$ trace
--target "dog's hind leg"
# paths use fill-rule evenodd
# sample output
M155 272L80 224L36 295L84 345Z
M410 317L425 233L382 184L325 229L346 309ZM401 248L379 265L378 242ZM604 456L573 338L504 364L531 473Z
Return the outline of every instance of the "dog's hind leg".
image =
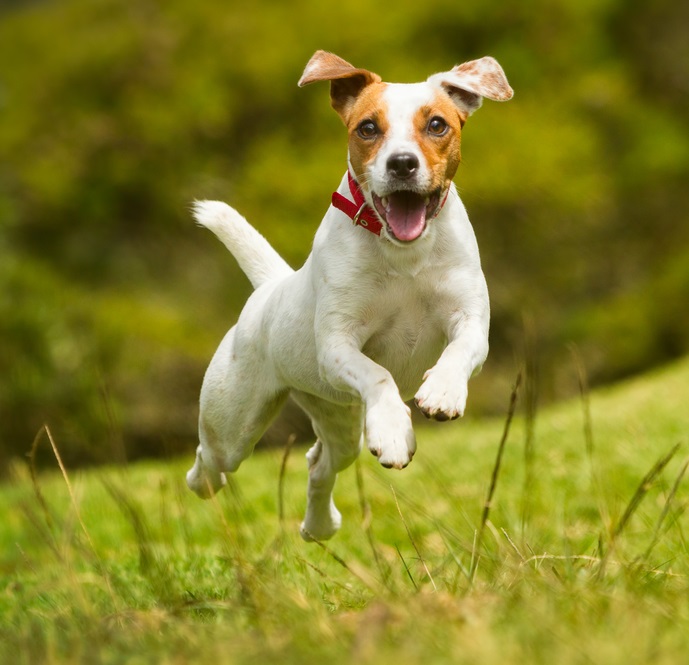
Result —
M249 335L239 335L235 326L227 335L216 352L204 379L200 402L199 433L200 444L197 449L195 463L186 476L188 487L202 498L208 498L223 487L226 481L224 473L236 471L242 461L250 455L256 443L282 407L288 395L288 391L278 385L254 347L256 339Z
M300 529L300 534L306 541L325 540L333 536L341 526L341 516L335 505L332 494L337 474L352 464L359 454L363 441L363 412L361 406L340 406L301 394L294 398L311 416L313 428L318 438L315 444L308 452L306 456L309 467L309 473L306 514Z

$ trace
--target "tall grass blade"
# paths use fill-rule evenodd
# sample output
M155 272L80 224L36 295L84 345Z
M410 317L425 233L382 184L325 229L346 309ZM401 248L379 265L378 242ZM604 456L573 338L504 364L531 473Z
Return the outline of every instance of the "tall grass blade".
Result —
M48 439L68 490L73 509L82 530L93 553L98 557L97 551L81 515L77 499L67 472L60 455L57 446L47 425L44 428Z
M441 525L437 524L438 533L442 540L445 547L449 554L450 558L454 563L459 571L466 579L470 581L470 571L462 562L449 541L447 535ZM452 588L456 591L456 581Z
M122 428L119 422L113 407L113 400L105 380L102 376L99 376L99 385L101 401L104 409L107 420L110 446L115 462L121 465L126 465L128 461L127 456L126 448L122 432Z
M114 501L117 506L130 523L134 531L139 551L139 567L141 572L148 576L153 571L158 573L158 563L153 550L153 541L150 530L142 509L109 479L103 478L101 482Z
M255 568L245 555L242 532L239 528L231 529L219 498L219 494L215 493L209 499L223 527L223 546L227 555L227 560L232 566L236 581L239 601L251 619L253 625L261 635L265 634L262 615L257 596L257 590L254 586L256 579L256 573ZM237 507L242 504L242 495L231 475L227 473L227 481L224 491L224 496L230 498L237 513L242 513ZM240 521L236 520L235 526L239 527Z
M414 588L418 593L419 588L414 579L410 569L405 560L397 544L395 544L396 551L411 582Z
M372 525L372 514L370 504L367 499L364 487L364 481L360 459L355 460L355 468L357 488L362 516L362 525L377 568L383 582L390 592L393 590L390 585L390 576L389 569L383 566L383 562L375 542Z
M614 549L617 542L641 503L652 487L655 481L678 451L680 448L680 444L676 444L666 455L660 458L643 478L635 491L619 521L611 530L610 541L607 550L602 557L598 574L599 578L603 576L609 558Z
M610 517L604 502L603 483L596 467L595 454L595 446L593 428L593 422L590 403L590 390L586 370L578 348L575 344L570 344L569 349L576 369L582 412L586 456L588 461L592 494L595 498L598 512L602 523L607 525L610 521ZM603 558L604 550L601 539L598 549L598 555Z
M25 505L25 513L37 529L49 547L60 561L63 561L63 556L58 545L55 535L55 519L45 499L39 483L35 460L40 441L45 431L45 424L38 432L34 438L30 451L27 455L30 475L33 491L43 516L43 522L41 523L40 519L30 507Z
M438 591L434 580L425 560L420 551L413 538L407 523L403 515L393 486L391 484L391 488L397 509L410 541L417 555L419 560L422 564L431 583L435 591Z
M538 362L536 333L533 318L524 316L523 320L524 338L524 405L525 415L524 460L524 479L522 491L521 520L521 531L523 536L530 517L532 507L530 498L533 496L536 477L534 472L535 452L535 427L538 404Z
M502 528L500 530L512 548L519 558L521 563L525 563L526 559L512 539L506 529Z
M582 406L584 427L584 436L586 453L593 467L594 447L594 439L590 403L590 391L588 383L587 375L584 364L577 346L572 343L569 347L576 369L580 397Z
M288 438L286 442L281 464L278 482L278 517L281 528L284 532L285 526L284 493L284 483L286 475L287 465L290 454L296 438L296 434L291 434Z
M341 566L370 590L379 594L382 590L377 580L365 570L350 565L323 542L317 539L307 531L306 533L313 542L322 549Z
M119 612L119 603L112 587L110 578L83 519L75 493L65 466L63 462L57 446L48 425L44 425L42 429L45 433L51 446L52 450L61 472L67 488L74 513L97 564L98 571L102 576L104 580L115 612ZM32 447L32 453L34 456L40 436L40 431ZM39 487L38 486L34 468L32 472L32 478L35 490ZM47 505L42 498L42 504L47 510Z
M298 556L295 558L318 574L322 578L326 580L334 586L349 594L353 594L354 593L352 589L326 573L314 564L302 557Z
M656 479L675 455L680 448L680 444L676 444L666 455L658 460L643 478L631 499L618 523L612 532L612 538L616 539L620 536L643 499L652 487Z
M660 540L660 535L661 529L669 513L673 501L689 466L689 459L682 466L676 478L669 494L665 502L652 536L649 546L640 558L640 561L647 561L650 556L652 551Z
M512 422L516 409L517 399L522 380L522 372L520 371L517 376L516 381L511 394L506 420L492 472L490 485L484 505L474 549L475 555L472 562L471 576L472 582L477 569L484 533L489 516L495 491L496 489L503 455Z

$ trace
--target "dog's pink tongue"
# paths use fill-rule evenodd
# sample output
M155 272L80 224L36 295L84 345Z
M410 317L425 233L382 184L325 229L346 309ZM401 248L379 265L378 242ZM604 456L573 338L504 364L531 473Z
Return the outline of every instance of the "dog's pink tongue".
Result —
M398 240L407 242L417 239L424 230L426 222L426 206L424 198L412 192L398 192L388 196L388 206L386 212L387 222L393 234Z

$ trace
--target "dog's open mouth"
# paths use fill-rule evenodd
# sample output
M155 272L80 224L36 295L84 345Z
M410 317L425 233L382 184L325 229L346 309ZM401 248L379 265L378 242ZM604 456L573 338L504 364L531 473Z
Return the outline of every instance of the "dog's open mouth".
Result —
M440 203L440 190L427 194L421 194L416 192L403 190L403 191L394 192L382 197L373 194L373 201L378 215L385 221L388 230L395 239L402 242L410 242L420 237L426 228L427 221L431 219L437 214Z

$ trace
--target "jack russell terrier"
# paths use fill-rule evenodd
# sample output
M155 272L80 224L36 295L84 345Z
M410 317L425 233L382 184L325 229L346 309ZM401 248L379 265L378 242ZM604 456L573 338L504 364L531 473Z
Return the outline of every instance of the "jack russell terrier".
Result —
M194 209L195 221L214 232L230 250L255 288L234 326L223 339L205 375L200 397L199 442L194 466L187 474L187 484L196 494L207 499L226 484L225 473L236 471L290 395L310 417L317 440L306 456L309 466L308 501L300 533L306 541L331 538L342 523L332 495L337 474L355 461L364 442L384 467L402 469L408 465L417 449L408 400L412 399L427 417L444 422L464 415L468 379L480 369L488 353L489 299L474 232L452 181L459 164L461 131L469 115L480 107L483 97L498 101L510 100L513 93L498 62L489 56L469 62L415 84L388 84L369 70L356 68L334 54L318 50L308 63L298 86L329 80L331 103L349 131L348 169L315 236L312 251L301 269L294 271L241 215L222 202L196 202Z

